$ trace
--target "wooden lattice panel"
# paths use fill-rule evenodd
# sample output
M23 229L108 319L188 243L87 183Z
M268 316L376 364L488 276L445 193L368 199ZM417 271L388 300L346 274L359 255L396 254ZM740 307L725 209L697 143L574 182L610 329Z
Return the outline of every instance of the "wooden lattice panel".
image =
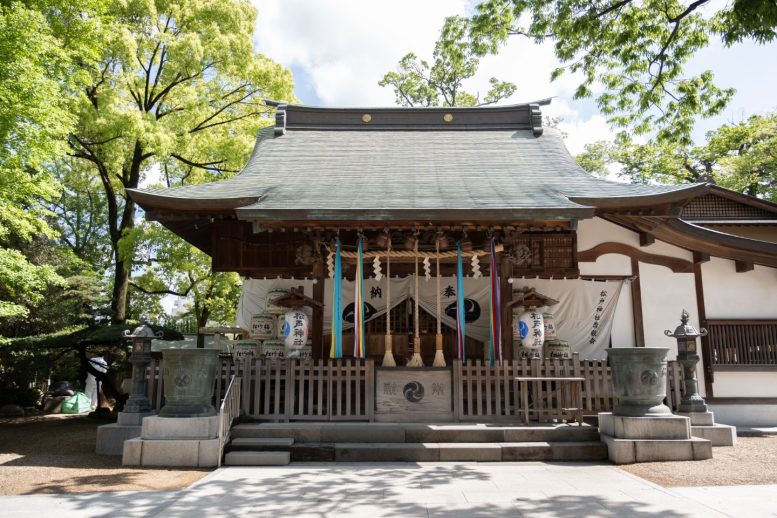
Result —
M574 233L556 233L528 234L522 234L511 239L506 245L506 250L512 261L513 269L513 274L566 275L574 275L578 273L576 258L576 237Z
M762 209L741 203L737 201L712 194L708 194L693 200L687 205L683 209L681 218L689 220L706 220L733 219L772 219L777 220L777 215Z

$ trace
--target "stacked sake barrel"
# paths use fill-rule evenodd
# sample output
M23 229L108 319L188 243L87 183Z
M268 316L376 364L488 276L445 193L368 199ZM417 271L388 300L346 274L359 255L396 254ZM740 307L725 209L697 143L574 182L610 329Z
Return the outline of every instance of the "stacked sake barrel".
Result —
M267 295L267 301L264 313L254 315L251 320L251 337L258 342L259 355L268 359L281 359L289 357L308 358L312 356L312 341L307 340L308 328L308 319L301 309L296 310L286 307L275 305L270 302L289 293L286 289L271 289ZM295 335L295 330L302 331Z
M535 307L524 311L519 308L513 310L513 338L514 358L518 359L551 358L571 358L569 342L558 339L553 313L545 312L539 312Z
M543 346L543 357L552 359L559 358L571 358L571 350L568 341L560 340L557 335L555 320L554 316L550 313L543 313L543 317L545 332L545 338Z

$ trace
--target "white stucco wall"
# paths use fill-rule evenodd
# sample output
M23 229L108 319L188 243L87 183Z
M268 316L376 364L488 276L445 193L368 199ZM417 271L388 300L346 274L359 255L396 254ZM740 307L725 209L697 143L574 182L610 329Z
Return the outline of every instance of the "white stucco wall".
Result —
M712 257L708 262L701 265L706 313L708 319L777 319L777 269L756 265L751 272L736 273L734 261Z
M713 390L715 398L722 397L766 397L777 398L777 371L747 371L715 371L714 376Z

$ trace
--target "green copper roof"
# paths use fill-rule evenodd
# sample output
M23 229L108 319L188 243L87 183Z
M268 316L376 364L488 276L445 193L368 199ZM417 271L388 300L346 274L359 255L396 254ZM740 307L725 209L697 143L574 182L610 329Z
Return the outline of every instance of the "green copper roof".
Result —
M195 210L200 209L234 209L240 219L263 220L377 220L390 219L457 220L473 218L498 220L543 218L554 219L590 217L598 203L646 205L667 197L682 199L693 196L705 186L651 186L616 183L596 178L584 172L566 150L561 136L555 129L537 127L537 105L521 105L512 107L456 109L315 109L289 106L280 108L277 126L261 130L254 151L244 169L235 178L213 183L171 189L131 191L131 196L145 209ZM366 113L370 114L370 123L364 123Z

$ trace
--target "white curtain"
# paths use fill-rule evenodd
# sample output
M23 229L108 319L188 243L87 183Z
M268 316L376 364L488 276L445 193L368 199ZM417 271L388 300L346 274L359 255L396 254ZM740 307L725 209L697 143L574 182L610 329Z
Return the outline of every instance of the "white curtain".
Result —
M568 341L573 352L578 352L583 359L605 359L618 298L624 281L616 280L603 282L580 280L514 279L513 290L526 287L533 287L540 293L559 301L554 307L538 309L554 314L558 338ZM313 280L249 279L244 282L236 318L238 327L250 329L251 316L265 312L267 293L270 289L304 286L305 295L312 296ZM486 343L489 335L490 301L490 283L488 277L475 278L467 277L464 281L465 299L469 299L466 309L469 320L466 328L467 336ZM378 281L371 278L364 280L364 300L376 310L367 320L378 318L386 313L386 277ZM445 325L455 328L455 312L446 313L446 309L456 301L456 277L442 277L440 281L441 293L442 321ZM420 277L419 282L419 307L436 318L437 312L436 278ZM391 299L392 309L405 300L414 298L414 275L406 278L391 278ZM326 278L324 286L324 333L331 332L331 313L332 281ZM343 310L354 302L354 281L343 280ZM344 329L352 329L353 323L344 322ZM509 300L504 293L504 304Z

